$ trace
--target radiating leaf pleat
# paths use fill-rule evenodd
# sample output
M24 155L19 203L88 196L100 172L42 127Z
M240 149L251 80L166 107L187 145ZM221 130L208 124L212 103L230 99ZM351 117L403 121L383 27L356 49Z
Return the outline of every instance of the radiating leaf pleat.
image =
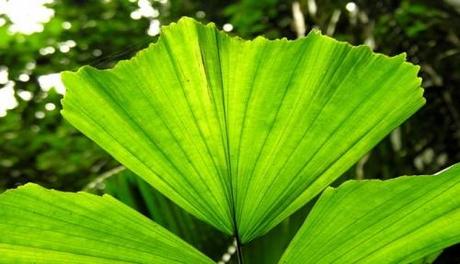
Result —
M217 30L213 24L205 26L185 17L177 23L163 28L159 41L130 60L119 63L114 69L101 71L86 66L76 73L63 73L63 79L68 91L63 102L63 114L72 124L104 148L123 164L188 211L228 234L237 233L242 242L247 242L265 233L314 197L345 171L380 140L424 104L417 67L405 62L404 56L388 57L372 53L368 47L355 47L336 41L313 30L306 38L293 41L284 39L271 41L261 37L248 41L229 36Z
M460 193L460 165L456 165L438 175L430 176L406 176L386 181L372 180L346 182L336 189L332 188L326 189L289 246L279 263L396 263L400 264L411 263L431 254L438 254L441 249L460 242L460 201L458 197Z
M0 195L0 263L150 263L213 263L210 259L165 229L108 195L101 197L86 193L67 193L51 190L47 190L35 184L28 184L15 190L8 191Z

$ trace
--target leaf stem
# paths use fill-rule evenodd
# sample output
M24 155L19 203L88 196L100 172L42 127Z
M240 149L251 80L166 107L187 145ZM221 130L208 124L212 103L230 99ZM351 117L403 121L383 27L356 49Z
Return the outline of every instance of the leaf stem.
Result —
M237 261L238 264L244 264L243 256L242 251L242 246L239 238L237 234L235 237L235 238Z

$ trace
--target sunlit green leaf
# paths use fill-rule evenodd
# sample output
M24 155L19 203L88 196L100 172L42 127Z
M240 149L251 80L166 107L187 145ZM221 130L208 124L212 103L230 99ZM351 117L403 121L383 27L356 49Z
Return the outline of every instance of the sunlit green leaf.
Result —
M174 235L122 203L107 195L101 197L86 193L67 193L49 190L33 184L28 184L15 190L10 190L0 195L0 263L150 263L213 263L210 259Z
M159 41L130 60L119 63L113 70L100 70L86 66L75 73L63 73L63 80L67 88L63 114L72 124L100 145L119 161L189 212L229 234L237 233L243 243L265 233L318 194L394 128L400 124L424 103L417 74L418 68L404 61L404 56L388 57L372 53L368 46L355 47L336 41L313 30L306 38L294 41L284 39L271 41L260 37L250 41L234 38L216 30L213 24L205 26L185 17L177 23L163 28Z
M460 165L456 165L436 176L407 176L385 181L374 180L358 181L348 181L336 189L332 188L326 189L281 259L280 263L407 263L415 262L428 263L439 254L439 250L460 242ZM421 259L432 254L425 261Z

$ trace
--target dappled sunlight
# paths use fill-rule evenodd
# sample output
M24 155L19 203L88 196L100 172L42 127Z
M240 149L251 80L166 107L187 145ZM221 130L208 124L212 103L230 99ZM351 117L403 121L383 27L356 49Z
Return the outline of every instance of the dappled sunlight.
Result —
M44 28L44 24L50 21L50 20L54 15L54 10L45 6L54 2L53 0L0 0L0 15L5 14L11 22L9 29L11 33L20 33L28 35L38 32L42 32Z
M7 110L14 109L18 104L18 103L14 95L14 82L12 81L8 81L6 85L2 88L0 88L0 117L2 117L6 116L7 112Z
M51 74L43 75L37 78L40 85L41 90L45 92L47 92L53 88L55 89L58 94L64 94L65 92L65 88L58 73L55 73Z
M160 32L160 24L161 26L160 20L156 19L158 18L160 14L159 10L153 7L151 2L147 0L138 0L137 2L138 8L132 12L131 11L130 17L134 20L138 20L142 18L146 18L146 19L150 20L149 28L147 30L147 34L150 36L155 36L159 34ZM166 1L162 1L161 4L165 4L168 2ZM134 2L136 1L131 1Z

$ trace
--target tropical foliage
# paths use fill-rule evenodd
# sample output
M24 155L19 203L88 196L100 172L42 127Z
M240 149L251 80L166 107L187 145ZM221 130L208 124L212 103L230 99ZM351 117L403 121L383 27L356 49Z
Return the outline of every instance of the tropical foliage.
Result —
M460 241L460 216L459 212L460 172L457 165L436 176L405 177L387 181L349 181L335 189L327 187L363 156L385 136L424 104L417 67L405 61L405 55L390 57L374 53L366 46L354 47L312 31L307 37L294 41L284 39L271 41L261 37L248 41L232 37L218 31L213 24L203 25L191 19L185 18L163 29L159 41L128 61L119 62L111 71L85 67L75 73L67 72L62 75L68 91L63 101L65 118L124 165L188 212L236 239L239 261L243 259L241 247L268 232L320 193L325 190L281 258L280 263L330 262L411 263ZM100 197L84 193L62 193L30 184L0 195L0 215L4 221L1 226L0 251L7 261L50 263L75 262L112 263L116 262L165 263L213 263L210 259L165 229L109 196Z

